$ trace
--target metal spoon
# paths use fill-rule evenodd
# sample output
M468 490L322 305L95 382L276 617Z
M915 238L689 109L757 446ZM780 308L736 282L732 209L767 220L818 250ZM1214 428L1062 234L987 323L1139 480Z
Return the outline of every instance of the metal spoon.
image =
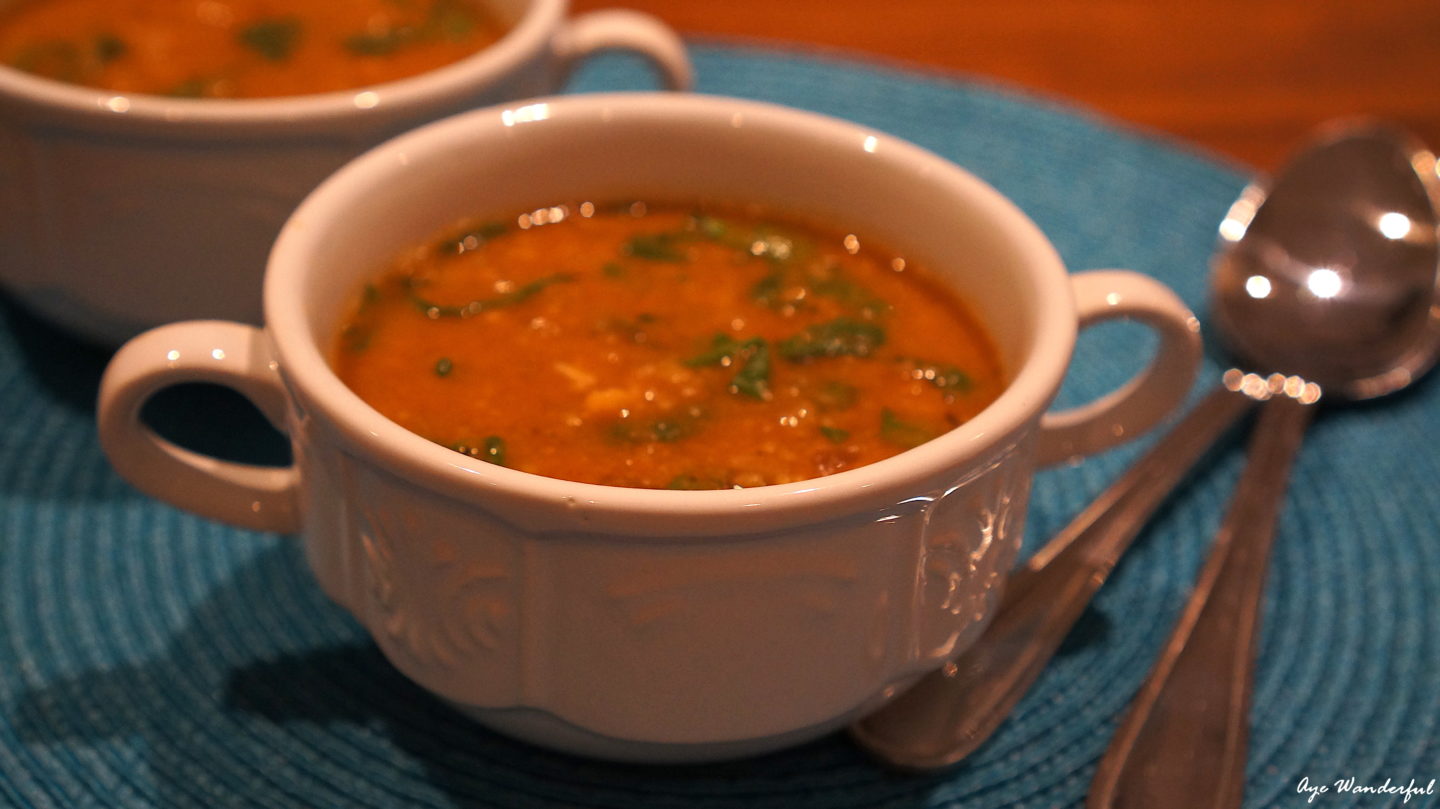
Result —
M892 702L851 726L852 738L885 763L907 770L931 770L956 763L988 739L1028 690L1143 524L1211 444L1257 401L1272 397L1268 380L1232 369L1212 393L1135 465L1013 575L993 621L981 638L956 660L924 678ZM1382 318L1407 337L1395 342L1412 348L1406 357L1380 363L1418 375L1435 356L1438 315L1429 312L1435 294L1434 209L1416 172L1433 179L1433 159L1400 134L1368 127L1327 135L1315 149L1327 153L1332 142L1374 140L1387 153L1396 152L1412 162L1407 169L1387 163L1381 175L1395 175L1411 193L1410 218L1418 244L1430 233L1429 294L1414 290L1424 269L1418 259L1400 282L1384 273L1366 272L1352 275L1347 295L1329 301L1342 306L1363 291L1363 300L1398 297L1389 287L1408 288L1390 308L1424 325L1401 325L1387 314ZM1220 229L1226 244L1216 270L1244 247L1268 243L1260 229L1246 230L1266 193L1258 183L1245 190ZM1355 172L1346 168L1333 196L1349 200ZM1295 161L1295 171L1316 172L1304 156ZM1275 187L1279 192L1293 183L1288 170ZM1348 149L1321 160L1348 162ZM1376 214L1344 208L1351 217ZM1313 192L1284 192L1283 197L1308 196ZM1367 201L1388 196L1369 193L1358 196ZM1374 160L1361 159L1366 177Z
M1172 635L1099 764L1086 809L1240 807L1244 784L1251 688L1267 562L1288 474L1316 405L1323 399L1369 399L1405 388L1433 365L1440 354L1440 225L1435 157L1402 132L1373 123L1331 131L1290 163L1258 205L1238 205L1221 227L1234 245L1220 254L1214 268L1212 307L1220 334L1239 358L1278 373L1269 376L1270 401L1264 405L1247 452L1247 463L1209 559Z

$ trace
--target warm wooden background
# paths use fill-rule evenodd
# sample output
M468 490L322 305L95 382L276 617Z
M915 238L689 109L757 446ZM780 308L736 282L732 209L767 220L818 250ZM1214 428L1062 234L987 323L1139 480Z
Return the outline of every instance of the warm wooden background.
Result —
M1120 120L1187 139L1220 154L1269 171L1313 125L1332 117L1359 114L1382 116L1410 127L1434 148L1440 148L1440 0L573 0L574 11L621 6L653 13L685 36L739 38L842 49L843 54L996 79L1083 104Z

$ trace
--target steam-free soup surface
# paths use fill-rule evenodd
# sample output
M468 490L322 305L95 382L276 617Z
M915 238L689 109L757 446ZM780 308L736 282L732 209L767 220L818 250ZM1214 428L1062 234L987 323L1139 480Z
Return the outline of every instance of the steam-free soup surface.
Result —
M332 360L342 380L377 410L421 436L476 458L551 477L618 486L697 489L761 486L813 478L877 461L933 438L974 416L1000 393L1004 380L992 346L962 302L925 270L853 233L830 233L752 212L638 205L598 209L589 203L541 209L505 223L472 222L411 251L361 293L352 317L337 336Z
M247 98L297 95L355 88L418 74L466 57L496 41L504 32L502 25L479 0L22 0L0 9L0 62L48 78L120 92L215 98Z

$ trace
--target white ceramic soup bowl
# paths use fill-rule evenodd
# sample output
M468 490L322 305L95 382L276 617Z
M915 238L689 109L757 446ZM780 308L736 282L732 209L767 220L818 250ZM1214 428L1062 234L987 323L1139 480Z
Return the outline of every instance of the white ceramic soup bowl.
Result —
M1020 541L1032 472L1040 464L1095 452L1144 431L1173 409L1189 389L1200 356L1196 321L1174 294L1147 277L1119 270L1068 275L1051 244L1017 208L979 179L927 151L858 125L770 105L706 96L622 94L542 100L466 114L403 136L361 157L321 185L288 221L271 255L265 282L265 327L196 321L160 327L124 345L104 375L99 410L100 440L117 470L140 489L188 510L255 529L298 531L320 587L359 619L397 669L487 725L535 743L602 757L650 761L711 759L763 751L815 737L854 719L972 642L988 620ZM890 459L821 479L755 489L693 492L627 489L550 479L475 461L404 430L358 399L330 370L327 350L350 302L393 256L468 215L508 216L561 202L635 200L758 202L873 237L934 269L969 302L995 341L1012 381L999 399L966 425ZM294 467L264 470L203 457L162 441L139 421L140 406L157 389L183 381L216 381L246 393L293 442ZM1046 413L1070 361L1079 325L1111 317L1134 317L1160 334L1152 365L1116 392L1076 412Z
M689 88L692 70L679 38L656 20L631 11L606 10L566 19L567 0L485 0L511 28L500 41L469 58L415 77L344 92L255 100L201 100L118 94L60 83L0 67L0 284L33 311L92 340L114 344L160 322L205 317L261 322L261 281L267 253L286 217L318 182L357 155L399 133L444 116L498 102L555 92L578 60L602 49L627 49L647 56L670 89Z

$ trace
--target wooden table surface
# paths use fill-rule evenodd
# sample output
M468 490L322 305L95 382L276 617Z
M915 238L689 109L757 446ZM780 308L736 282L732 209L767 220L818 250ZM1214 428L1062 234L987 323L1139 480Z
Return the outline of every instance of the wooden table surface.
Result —
M1219 155L1270 171L1312 126L1335 116L1380 116L1411 128L1433 149L1440 149L1440 0L916 0L572 0L574 12L620 6L653 13L688 38L716 37L837 50L842 55L995 80L1085 105L1122 122L1183 138Z

